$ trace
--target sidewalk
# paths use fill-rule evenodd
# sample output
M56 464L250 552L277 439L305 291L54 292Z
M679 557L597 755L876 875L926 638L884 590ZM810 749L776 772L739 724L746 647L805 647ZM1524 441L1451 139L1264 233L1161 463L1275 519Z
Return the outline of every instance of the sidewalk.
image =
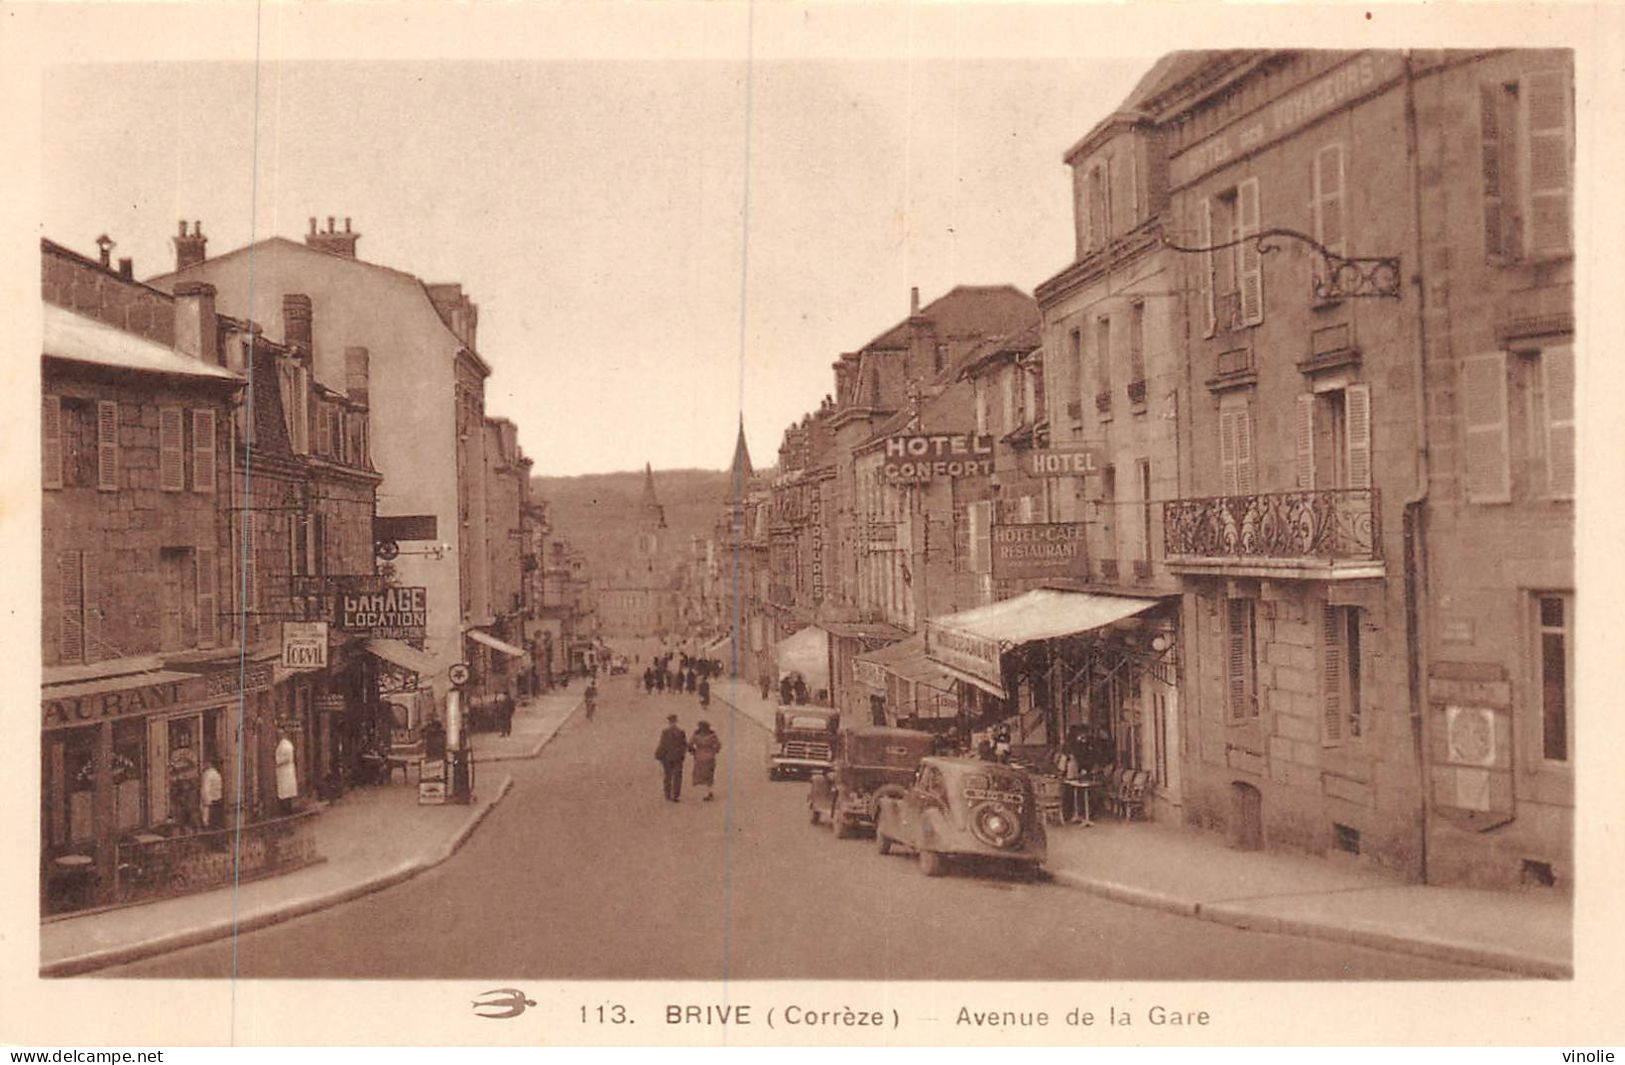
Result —
M1057 883L1123 902L1243 928L1324 939L1546 978L1572 978L1572 899L1552 893L1486 891L1411 884L1352 859L1231 850L1221 835L1180 825L1102 820L1087 828L1080 825L1051 826L1047 867ZM745 683L725 678L717 684L718 697L747 718L771 730L776 704Z
M579 691L549 694L522 702L516 711L512 736L477 735L475 798L469 805L418 806L416 782L353 790L321 812L314 825L318 853L324 858L316 864L282 875L198 894L53 920L40 925L40 974L46 977L75 975L176 950L292 919L392 886L449 859L512 786L512 777L489 764L536 755L581 702Z

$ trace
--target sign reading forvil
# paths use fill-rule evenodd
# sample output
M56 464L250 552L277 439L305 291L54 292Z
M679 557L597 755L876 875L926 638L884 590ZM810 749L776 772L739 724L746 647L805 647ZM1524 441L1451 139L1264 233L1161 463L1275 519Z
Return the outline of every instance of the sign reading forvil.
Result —
M926 481L939 477L954 478L970 476L987 476L993 472L993 437L986 434L949 433L945 434L902 434L889 437L885 440L883 473L887 481L893 483L908 483Z
M284 621L282 625L282 668L292 670L313 670L326 668L328 664L328 624L324 622L298 622Z
M1061 447L1050 449L1028 451L1022 461L1024 472L1034 476L1080 476L1099 473L1096 449L1084 447Z
M995 579L1066 576L1086 573L1085 524L1080 522L1035 524L993 525L991 533L992 559L992 574Z
M373 639L398 639L405 640L425 638L427 622L426 593L425 587L391 587L377 593L344 594L340 598L338 627L343 631Z
M1002 698L1007 695L1003 683L1000 643L996 640L927 622L926 629L926 653L928 658L977 679L984 688Z

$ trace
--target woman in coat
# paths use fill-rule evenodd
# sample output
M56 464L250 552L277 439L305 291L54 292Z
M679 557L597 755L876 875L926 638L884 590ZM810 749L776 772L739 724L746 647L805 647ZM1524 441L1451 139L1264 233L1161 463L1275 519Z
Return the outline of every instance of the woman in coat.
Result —
M711 728L708 722L702 720L698 723L689 744L689 750L693 756L692 784L697 787L703 784L708 789L703 801L711 801L715 798L713 790L716 765L721 746L720 738Z

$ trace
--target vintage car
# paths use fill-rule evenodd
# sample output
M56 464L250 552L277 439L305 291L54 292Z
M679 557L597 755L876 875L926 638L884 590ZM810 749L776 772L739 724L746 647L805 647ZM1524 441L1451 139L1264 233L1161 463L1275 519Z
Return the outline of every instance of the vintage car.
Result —
M885 855L898 843L917 852L922 870L929 877L945 873L945 861L952 856L991 859L1023 865L1035 872L1046 858L1046 837L1032 782L1025 771L1013 766L963 758L929 757L923 759L903 796L879 798L875 832L879 851Z
M872 826L880 796L903 796L921 759L929 753L934 738L926 732L872 725L846 727L839 735L832 770L812 775L808 798L811 820L816 825L826 814L837 838L854 837L859 826Z
M775 780L785 776L806 774L831 768L836 734L839 727L839 714L835 709L813 706L782 706L776 711L774 732L769 749L769 778Z

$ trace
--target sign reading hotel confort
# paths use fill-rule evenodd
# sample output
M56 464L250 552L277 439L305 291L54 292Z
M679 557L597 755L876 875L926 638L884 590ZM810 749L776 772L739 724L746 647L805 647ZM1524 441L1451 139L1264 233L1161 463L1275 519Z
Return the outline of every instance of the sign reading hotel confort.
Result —
M892 483L908 483L926 481L936 478L953 478L990 475L993 471L993 438L986 434L947 433L943 434L902 434L889 437L885 440L883 473L886 480Z
M340 596L338 627L343 631L371 639L392 639L405 640L425 638L427 624L426 587L390 587L376 593L347 593Z
M993 525L991 530L992 572L995 579L1067 576L1086 572L1085 539L1086 525L1082 522L1060 523Z

